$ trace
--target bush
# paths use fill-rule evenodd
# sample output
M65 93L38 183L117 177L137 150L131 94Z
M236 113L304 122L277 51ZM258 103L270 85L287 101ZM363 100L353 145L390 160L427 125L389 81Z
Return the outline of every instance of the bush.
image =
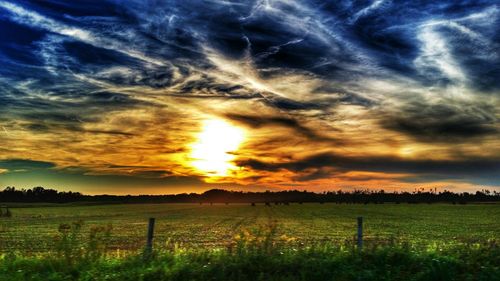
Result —
M71 223L73 224L60 224L58 230L58 234L55 238L55 249L58 256L68 264L78 262L84 260L94 260L103 257L108 251L108 245L111 235L112 225L110 224L103 226L91 226L86 240L81 232L81 231L84 224L82 220Z
M8 207L0 207L0 217L8 217L8 218L12 217L12 213Z

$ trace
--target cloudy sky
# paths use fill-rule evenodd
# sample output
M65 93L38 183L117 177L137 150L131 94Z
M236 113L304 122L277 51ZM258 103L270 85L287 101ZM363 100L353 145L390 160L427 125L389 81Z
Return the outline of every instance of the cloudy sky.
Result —
M500 191L500 5L495 1L413 1L217 0L180 0L0 1L0 188L9 185L25 188L37 185L87 193L159 193L198 192L214 187L245 190L305 189L315 191L362 188L393 190L413 190L418 187L466 191L487 188Z

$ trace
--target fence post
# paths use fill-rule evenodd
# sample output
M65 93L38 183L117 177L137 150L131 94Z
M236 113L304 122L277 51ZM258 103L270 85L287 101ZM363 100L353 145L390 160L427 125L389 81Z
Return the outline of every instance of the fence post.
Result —
M357 246L359 251L363 250L362 249L363 243L363 217L358 217L357 220Z
M153 248L154 227L155 223L155 218L149 218L148 230L147 235L147 242L145 252L145 258L149 258L152 252Z

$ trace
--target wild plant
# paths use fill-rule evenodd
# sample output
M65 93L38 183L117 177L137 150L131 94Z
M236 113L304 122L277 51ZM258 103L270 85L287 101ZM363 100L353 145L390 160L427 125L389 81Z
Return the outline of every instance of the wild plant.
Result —
M111 238L112 225L108 224L104 226L91 226L86 241L82 233L82 228L84 224L82 220L81 220L68 224L60 224L58 230L58 234L55 239L55 248L60 257L62 257L68 264L78 260L94 260L103 257L108 251Z
M83 225L83 221L79 220L70 224L64 223L59 225L58 230L58 234L55 238L55 247L57 252L66 262L71 263L76 260L82 257L83 251L80 242L80 235L81 229Z

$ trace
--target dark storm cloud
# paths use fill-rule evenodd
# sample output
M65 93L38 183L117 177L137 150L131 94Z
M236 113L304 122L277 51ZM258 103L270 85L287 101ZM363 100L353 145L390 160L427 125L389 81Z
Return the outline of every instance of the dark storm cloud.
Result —
M450 104L428 105L416 101L405 106L393 115L389 116L382 121L382 125L387 128L408 134L420 140L427 141L437 141L454 142L458 139L474 138L489 135L494 135L498 134L498 130L495 126L498 121L495 115L495 109L493 105L478 104Z
M280 97L272 97L274 98L269 98L262 100L267 104L271 106L282 110L289 111L300 110L321 109L325 109L330 107L335 103L330 101L328 102L321 101L313 102L302 102Z
M181 84L177 93L172 95L183 97L191 97L195 98L204 97L212 97L216 98L225 97L229 99L245 99L264 98L259 93L246 88L242 85L235 84L223 83L219 82L212 78L205 76L195 81L191 80Z
M333 138L328 137L324 136L305 126L298 121L292 118L282 117L271 117L255 116L235 114L227 114L226 117L230 119L244 124L253 128L258 128L266 126L278 126L284 127L290 129L299 135L305 136L312 141L324 141L335 142L340 143L340 141Z
M37 161L25 159L3 159L5 160L0 160L0 168L2 168L10 171L23 170L37 170L50 169L55 167L55 164L53 163L42 161Z
M297 179L307 179L307 180L332 177L335 173L349 171L363 171L393 173L402 173L440 176L447 179L487 178L491 179L490 183L500 180L500 159L475 159L453 160L408 160L391 157L348 157L330 153L314 155L303 159L294 161L279 163L266 163L256 160L251 159L238 162L238 166L248 167L255 170L270 171L274 172L283 169L295 172L306 172L312 168L314 171ZM322 170L324 168L333 168L335 172Z

